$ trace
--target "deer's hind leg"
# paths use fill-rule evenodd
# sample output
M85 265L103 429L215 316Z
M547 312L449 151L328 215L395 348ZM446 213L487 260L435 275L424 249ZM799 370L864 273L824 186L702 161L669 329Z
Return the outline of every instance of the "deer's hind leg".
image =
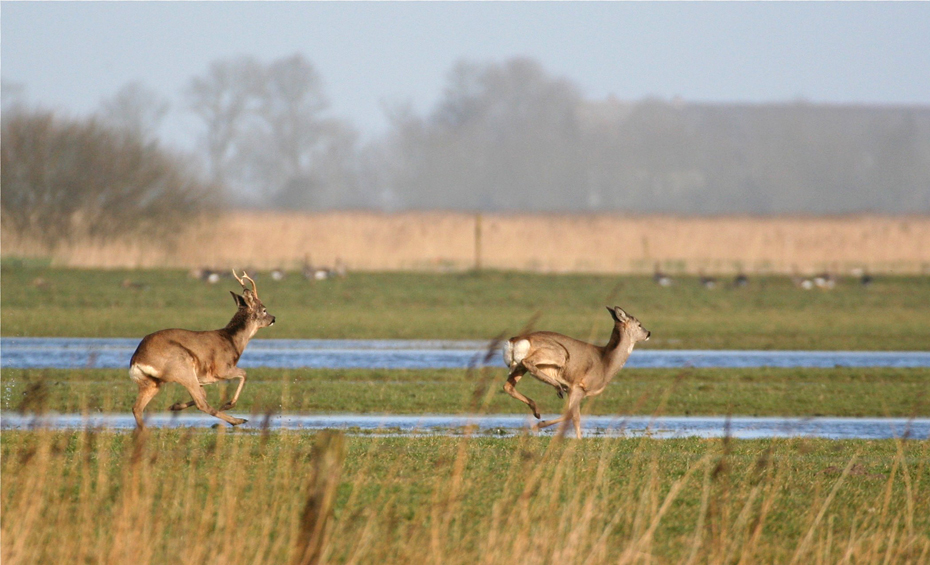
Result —
M145 428L143 417L144 410L147 405L160 390L164 383L161 381L146 376L144 379L137 380L139 391L137 398L133 406L132 411L134 417L138 428L141 429Z
M503 388L505 392L514 398L528 405L537 419L541 418L535 402L531 399L522 394L515 389L515 386L526 372L526 368L519 364L509 375L507 381L504 385Z
M555 354L538 350L523 360L522 364L530 374L539 380L548 384L554 387L559 398L563 398L564 393L569 392L569 388L564 379L564 368L567 362L567 355Z
M170 407L170 411L180 411L195 405L196 404L194 400L185 402L181 401L177 402Z

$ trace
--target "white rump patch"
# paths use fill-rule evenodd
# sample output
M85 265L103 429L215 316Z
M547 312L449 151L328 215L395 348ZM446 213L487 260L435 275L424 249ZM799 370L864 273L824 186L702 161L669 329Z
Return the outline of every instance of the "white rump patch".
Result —
M503 352L505 364L509 367L513 368L524 360L530 351L530 340L522 339L515 341L508 341L505 345Z
M132 380L138 383L144 382L148 378L158 378L158 373L152 366L137 363L131 366L129 370L129 375Z

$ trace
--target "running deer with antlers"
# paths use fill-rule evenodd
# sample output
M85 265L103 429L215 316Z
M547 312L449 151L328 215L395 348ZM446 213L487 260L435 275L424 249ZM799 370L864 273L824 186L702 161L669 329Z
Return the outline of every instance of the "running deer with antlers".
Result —
M558 333L542 331L513 337L503 346L504 361L511 370L503 390L513 397L528 405L536 418L541 419L536 403L515 389L516 384L527 372L539 380L556 388L558 396L562 398L565 392L569 394L566 412L559 418L538 423L534 428L539 429L572 420L577 437L581 439L580 404L583 398L600 394L625 364L637 342L648 340L652 333L643 328L639 321L622 310L619 306L607 308L615 323L609 342L604 346L596 346Z
M166 383L179 383L190 393L192 401L175 403L170 410L181 410L195 405L202 411L234 425L243 424L246 420L229 416L222 412L235 406L246 380L246 372L236 365L249 341L259 329L273 325L276 318L269 313L259 298L255 281L244 272L242 279L232 271L243 290L241 297L230 290L238 309L225 328L209 331L194 331L182 329L165 329L145 336L131 358L129 376L139 387L138 396L132 409L138 428L144 428L143 413L146 406ZM239 378L239 383L233 398L216 411L207 401L203 385ZM251 289L246 286L246 282L251 283Z

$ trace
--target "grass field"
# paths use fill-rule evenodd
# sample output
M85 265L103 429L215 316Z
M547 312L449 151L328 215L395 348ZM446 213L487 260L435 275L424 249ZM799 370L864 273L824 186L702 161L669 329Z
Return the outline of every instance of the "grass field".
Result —
M243 434L209 430L157 430L138 435L103 432L4 432L0 462L3 476L0 557L5 565L28 563L462 563L927 563L930 551L930 442L899 441L594 439L577 441L522 436L508 439L348 437L333 432Z
M930 417L930 368L908 369L878 368L796 369L624 369L602 395L583 402L583 413L605 415L694 415L886 417ZM266 413L455 414L474 412L474 398L479 397L486 411L496 414L529 414L527 407L501 391L507 374L504 368L478 371L454 370L283 370L250 368L249 378L234 412L256 421ZM72 413L128 412L137 393L125 370L26 370L4 369L0 406L1 410ZM557 398L552 388L528 377L519 384L520 391L537 401L544 414L562 413L564 401ZM146 413L164 412L177 401L190 399L186 391L178 385L169 385L150 404ZM211 405L220 406L235 392L235 384L221 383L205 388Z
M695 277L679 278L667 289L654 284L649 276L541 275L494 271L458 274L350 273L347 278L312 283L295 273L279 283L257 272L259 293L279 323L259 333L257 338L408 338L489 340L497 335L511 336L530 324L536 329L549 329L584 339L606 341L612 323L603 306L617 304L639 318L654 335L645 348L713 349L926 350L930 333L930 277L880 277L868 288L849 278L831 291L797 289L787 277L752 278L747 288L733 288L723 280L720 289L706 290ZM59 269L6 261L2 268L2 336L140 337L166 327L211 329L224 326L235 310L228 291L240 289L231 278L212 286L192 279L183 271L118 271Z

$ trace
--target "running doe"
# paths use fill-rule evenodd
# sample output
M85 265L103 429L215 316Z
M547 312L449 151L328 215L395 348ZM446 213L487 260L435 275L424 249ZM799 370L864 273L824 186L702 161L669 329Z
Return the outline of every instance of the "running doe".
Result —
M573 422L577 438L581 439L580 404L585 397L599 395L612 379L624 366L636 343L648 340L652 333L643 328L639 321L618 307L607 308L614 320L614 327L608 343L604 346L596 346L558 333L542 331L513 337L503 346L504 361L511 370L503 389L513 397L527 404L536 418L541 419L535 402L516 390L515 385L527 371L537 379L555 387L560 398L567 392L569 396L566 411L561 417L538 423L534 428L539 429L569 420Z

